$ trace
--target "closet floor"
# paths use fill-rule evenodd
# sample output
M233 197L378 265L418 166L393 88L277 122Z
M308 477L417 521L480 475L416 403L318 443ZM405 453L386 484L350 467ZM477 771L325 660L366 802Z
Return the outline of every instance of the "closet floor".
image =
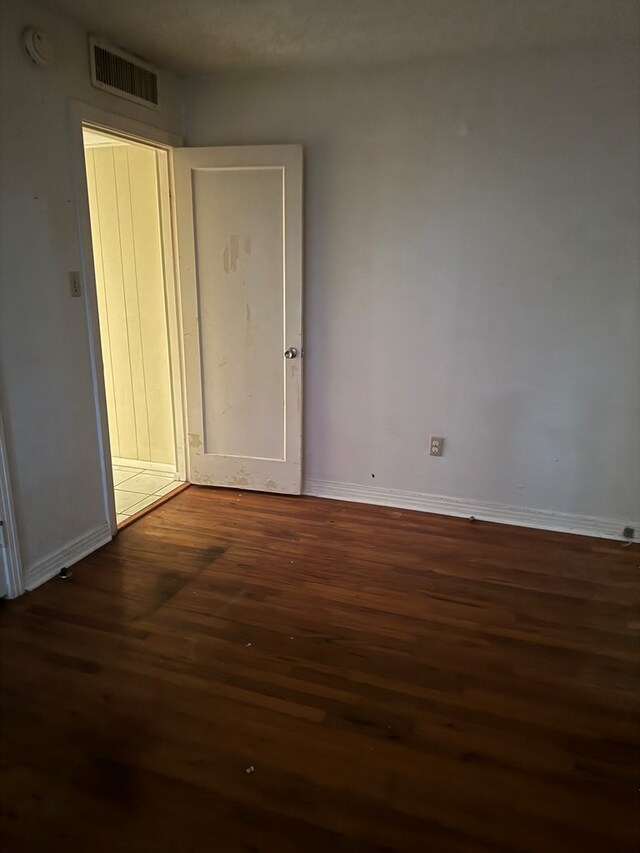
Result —
M176 479L176 475L147 469L142 466L138 468L114 464L113 469L117 523L121 524L129 518L179 486L180 482Z

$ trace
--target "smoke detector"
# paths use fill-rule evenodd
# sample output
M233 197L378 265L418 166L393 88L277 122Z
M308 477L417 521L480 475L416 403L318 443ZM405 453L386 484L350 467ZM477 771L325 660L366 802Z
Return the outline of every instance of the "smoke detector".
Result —
M52 42L45 32L35 27L30 27L23 33L23 43L27 53L33 62L42 67L50 67L54 64L55 54Z

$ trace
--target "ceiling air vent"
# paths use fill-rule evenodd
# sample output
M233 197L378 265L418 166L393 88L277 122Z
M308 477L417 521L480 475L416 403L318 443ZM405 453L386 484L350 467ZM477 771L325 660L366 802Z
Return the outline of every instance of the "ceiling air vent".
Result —
M154 109L158 109L158 75L151 66L115 47L91 36L89 40L90 48L91 82L95 87L121 97Z

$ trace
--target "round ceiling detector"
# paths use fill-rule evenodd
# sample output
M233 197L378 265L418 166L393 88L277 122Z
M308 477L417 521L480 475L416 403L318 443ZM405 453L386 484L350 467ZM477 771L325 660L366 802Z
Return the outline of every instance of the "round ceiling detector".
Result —
M53 45L46 33L32 26L25 31L23 39L26 50L33 62L42 67L50 67L54 61L54 52Z

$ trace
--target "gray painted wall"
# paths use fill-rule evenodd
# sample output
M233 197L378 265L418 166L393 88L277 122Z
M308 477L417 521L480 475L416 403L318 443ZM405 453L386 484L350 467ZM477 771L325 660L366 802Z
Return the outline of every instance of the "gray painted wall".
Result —
M2 191L0 201L0 402L4 415L16 517L25 571L106 522L101 490L98 442L90 369L88 336L84 300L70 298L67 272L81 268L66 106L70 97L174 132L181 132L181 83L172 75L162 75L163 110L158 113L100 92L90 85L87 35L81 28L25 0L2 0L0 27L0 171ZM45 29L57 48L57 62L52 69L39 68L30 61L21 45L21 31L30 24Z
M636 520L640 513L640 320L638 181L638 64L633 48L476 56L368 69L235 73L186 81L186 132L189 145L304 143L306 161L306 357L305 465L308 478L620 520ZM445 455L440 459L427 456L429 434L446 436Z

